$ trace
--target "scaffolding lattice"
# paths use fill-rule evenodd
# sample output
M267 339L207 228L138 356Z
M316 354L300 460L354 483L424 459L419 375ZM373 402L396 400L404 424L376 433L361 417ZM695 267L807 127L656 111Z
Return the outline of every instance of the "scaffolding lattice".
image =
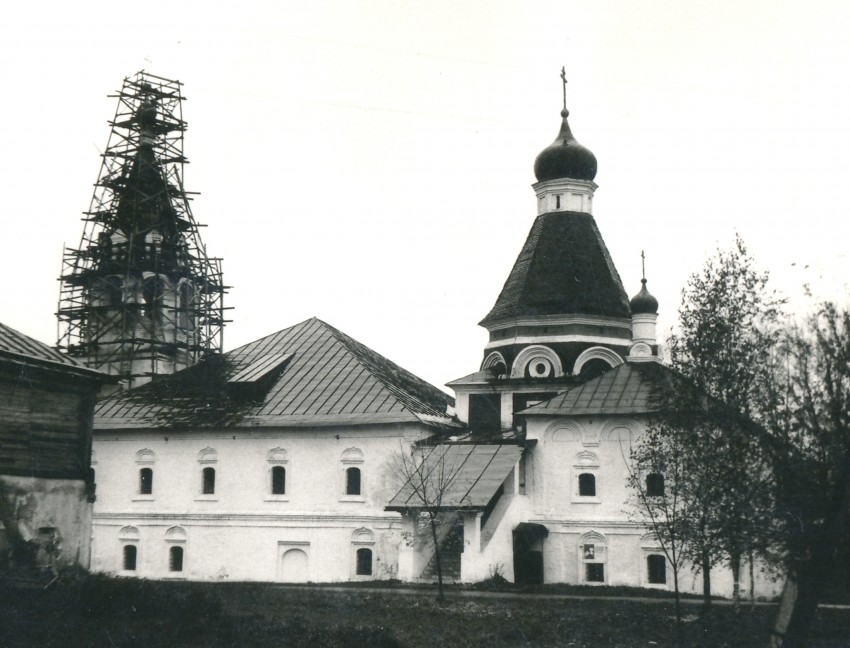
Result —
M58 311L58 347L92 367L120 376L123 385L129 388L147 381L159 373L170 373L194 364L205 354L222 350L224 313L221 259L208 256L190 207L190 193L183 188L183 137L187 126L182 117L181 83L141 72L125 80L117 96L118 105L89 210L84 213L84 230L79 247L64 250Z

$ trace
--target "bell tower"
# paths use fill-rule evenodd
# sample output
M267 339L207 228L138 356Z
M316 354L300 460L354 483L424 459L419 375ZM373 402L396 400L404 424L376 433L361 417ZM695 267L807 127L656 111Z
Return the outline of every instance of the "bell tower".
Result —
M592 213L597 165L595 154L577 141L570 127L566 105L566 78L562 69L564 100L559 131L555 140L538 155L533 166L537 181L533 186L537 200L536 215L529 234L492 309L479 324L490 332L479 371L448 384L456 391L458 416L466 421L474 434L487 434L521 428L522 424L515 413L623 363L633 344L631 304Z
M190 194L183 187L183 169L187 161L183 153L183 137L187 126L182 117L182 83L142 72L125 80L117 96L118 104L89 211L85 212L83 234L78 248L64 251L58 312L59 328L58 347L91 367L119 377L123 389L141 385L160 374L169 374L194 364L205 354L222 349L224 287L220 259L208 256L190 207Z

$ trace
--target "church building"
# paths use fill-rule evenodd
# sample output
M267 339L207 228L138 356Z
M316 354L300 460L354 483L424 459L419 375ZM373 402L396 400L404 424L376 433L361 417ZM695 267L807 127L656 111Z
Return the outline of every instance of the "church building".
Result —
M645 285L629 300L593 214L597 160L572 134L565 104L558 136L534 161L536 208L528 237L492 309L480 323L490 334L477 371L449 383L455 400L319 319L303 321L224 354L221 349L224 286L219 261L206 255L179 176L183 157L172 134L186 129L177 108L180 84L141 73L126 82L113 128L121 131L121 163L105 163L80 249L67 255L60 318L65 324L64 349L96 368L119 377L125 389L100 399L95 411L92 465L97 477L91 561L93 570L136 577L304 582L387 579L430 580L435 576L435 549L439 549L445 578L470 583L499 574L510 581L672 587L670 568L655 539L628 515L627 448L643 431L669 382L656 339L658 304ZM437 499L423 497L403 463L414 456L429 474L447 476ZM719 593L731 593L731 578L719 572L713 579ZM422 524L436 510L440 531L429 538ZM770 592L770 582L757 582L757 594ZM652 487L663 492L663 476L655 475ZM699 589L695 577L684 588Z

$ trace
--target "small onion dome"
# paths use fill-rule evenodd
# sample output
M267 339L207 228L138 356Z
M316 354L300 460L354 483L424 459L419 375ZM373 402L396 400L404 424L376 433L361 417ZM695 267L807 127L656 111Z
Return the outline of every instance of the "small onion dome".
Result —
M633 297L630 302L631 314L651 314L656 315L658 312L658 300L650 294L646 287L647 279L641 279L642 287L638 294Z
M534 165L534 172L539 182L564 178L592 181L595 177L597 170L597 161L594 155L589 149L578 143L572 134L567 119L569 111L565 109L561 111L562 123L559 134L554 142L537 156Z

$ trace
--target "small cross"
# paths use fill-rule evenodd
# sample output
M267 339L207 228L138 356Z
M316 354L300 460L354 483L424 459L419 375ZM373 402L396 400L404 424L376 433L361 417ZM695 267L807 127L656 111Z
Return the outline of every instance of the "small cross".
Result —
M641 252L642 272L642 280L644 281L646 280L645 271L645 257L643 249Z
M566 87L567 81L565 71L565 67L562 67L560 78L562 79L563 91L563 107L566 111Z

